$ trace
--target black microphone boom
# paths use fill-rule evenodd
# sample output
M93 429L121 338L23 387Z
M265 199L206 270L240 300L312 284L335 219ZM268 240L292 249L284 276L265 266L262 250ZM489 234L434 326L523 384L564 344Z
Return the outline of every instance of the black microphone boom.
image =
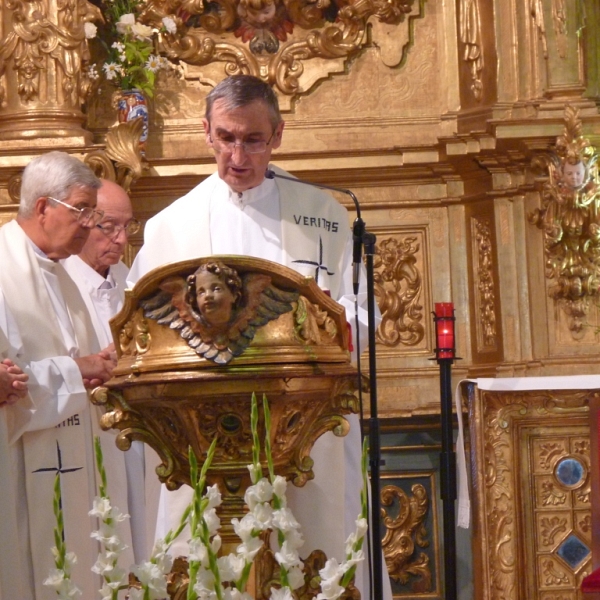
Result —
M381 451L377 399L376 361L374 271L375 235L366 231L361 215L359 202L356 197L350 190L301 180L267 169L264 176L269 179L280 178L297 183L344 193L351 197L355 205L357 215L353 228L353 290L356 299L359 289L359 276L363 244L365 248L367 289L368 334L370 391L369 446L369 457L371 476L370 536L371 546L371 600L379 600L383 599L383 556L380 526L381 522L380 507L380 457ZM362 378L359 359L358 366L359 382ZM359 383L359 394L362 415L362 397ZM356 316L358 320L358 308Z

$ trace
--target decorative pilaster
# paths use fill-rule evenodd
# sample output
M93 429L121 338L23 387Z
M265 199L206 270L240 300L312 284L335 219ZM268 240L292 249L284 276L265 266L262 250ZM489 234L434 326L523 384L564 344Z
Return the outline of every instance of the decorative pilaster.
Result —
M87 72L89 53L83 23L102 19L100 11L86 0L6 0L1 4L0 71L0 140L14 140L16 145L36 139L36 145L46 143L48 138L60 138L61 146L81 146L91 141L91 134L83 129L84 116L80 107L90 88Z

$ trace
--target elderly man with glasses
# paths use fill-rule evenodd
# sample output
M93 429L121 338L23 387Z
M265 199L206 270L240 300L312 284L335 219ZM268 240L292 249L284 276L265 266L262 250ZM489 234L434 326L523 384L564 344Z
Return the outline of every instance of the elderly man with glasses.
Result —
M88 238L79 254L68 257L61 263L77 285L86 303L97 335L103 347L113 342L109 321L123 306L128 267L121 261L130 235L135 235L141 226L134 217L130 198L122 187L110 180L101 180L102 184L98 191L96 208L103 213L102 219L91 230ZM159 487L159 481L152 471L146 483L144 461L145 451L143 442L134 441L129 451L125 452L126 481L124 472L110 473L112 488L126 494L118 508L130 515L129 527L125 532L124 540L133 550L133 557L137 565L148 558L150 550L147 546L147 526L151 529L152 538L155 518L150 519L146 517L147 512L155 515L151 508L157 502ZM160 461L149 447L148 454L154 458L154 466ZM129 567L132 561L125 556L121 565ZM146 501L146 487L149 495ZM116 480L117 475L122 478Z
M55 545L53 504L55 477L60 477L66 546L79 558L71 573L86 598L94 598L101 582L89 571L97 559L98 543L89 536L95 525L88 515L96 492L93 434L101 435L108 473L124 471L123 453L115 447L114 437L99 428L99 410L90 404L87 390L108 380L115 365L111 347L102 349L80 292L59 261L81 251L92 230L102 221L104 213L96 207L100 182L89 168L76 158L63 152L50 152L32 160L23 171L18 217L0 228L0 319L16 358L29 376L29 391L33 408L17 413L22 401L6 407L4 411L13 411L9 425L14 478L3 480L0 495L3 522L14 524L12 530L2 537L4 551L0 555L0 596L22 600L54 598L56 591L43 585L55 563L50 549Z
M348 320L353 323L354 303L352 268L352 239L347 211L330 195L318 189L285 179L266 177L267 168L283 176L289 175L270 165L271 153L281 145L284 126L274 91L258 77L238 75L223 80L208 94L203 122L206 143L214 152L218 171L147 222L144 234L144 244L132 266L129 279L133 283L147 272L165 263L212 255L236 254L266 259L289 267L306 276L313 276L320 287L345 306ZM315 479L302 488L288 487L289 503L302 526L306 542L300 553L306 556L317 547L341 561L344 556L344 542L355 527L355 520L360 511L360 433L358 416L351 415L351 433L341 439L328 432L318 440L313 449ZM162 491L157 530L158 536L176 525L190 498L190 488L184 486L175 492ZM369 597L366 566L364 562L357 571L357 583L363 598ZM173 554L186 553L185 533L172 548ZM360 306L366 305L366 294L362 290L357 299ZM386 598L391 597L391 590L386 585ZM362 310L362 320L366 323L366 311Z

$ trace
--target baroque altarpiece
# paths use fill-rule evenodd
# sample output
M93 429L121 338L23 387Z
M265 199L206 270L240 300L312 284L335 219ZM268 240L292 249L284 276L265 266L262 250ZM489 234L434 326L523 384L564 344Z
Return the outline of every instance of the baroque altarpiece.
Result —
M442 598L438 465L439 439L439 381L433 357L435 342L431 312L434 302L454 302L457 320L455 379L490 377L537 377L599 374L600 196L596 150L600 144L600 5L593 0L453 0L260 0L146 0L139 18L156 29L164 16L174 17L178 31L160 35L156 50L177 66L160 75L149 105L149 130L144 155L138 146L142 123L116 124L115 89L89 79L89 66L102 60L102 46L86 39L84 23L102 23L103 3L84 0L4 0L0 16L0 223L15 217L21 170L34 155L57 148L80 156L100 175L119 181L130 191L136 217L144 222L214 171L214 159L205 143L201 121L208 92L228 74L251 73L274 86L286 123L282 146L272 161L306 181L351 189L359 199L368 229L377 236L375 289L383 318L377 332L379 415L383 421L383 548L397 598ZM471 420L469 447L487 468L471 468L472 486L495 496L488 515L473 515L474 527L460 541L459 582L460 598L576 599L582 578L592 570L589 430L586 419L588 396L584 393L533 395L464 394L464 417ZM559 460L575 455L588 469L576 491L550 477L536 484ZM577 561L561 550L574 535L580 544ZM142 242L142 232L133 238L126 258L130 261ZM513 549L526 547L528 561L521 564ZM520 467L505 487L500 481L516 464ZM354 214L348 196L337 197ZM530 413L531 428L522 425Z

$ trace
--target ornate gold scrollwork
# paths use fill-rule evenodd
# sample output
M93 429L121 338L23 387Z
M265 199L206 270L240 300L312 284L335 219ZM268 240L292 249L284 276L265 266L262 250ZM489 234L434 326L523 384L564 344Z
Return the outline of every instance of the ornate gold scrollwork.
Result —
M471 223L473 242L473 251L474 273L476 281L476 306L479 317L476 322L478 350L483 351L497 350L497 335L495 301L495 287L493 275L492 235L491 221L487 219L473 218Z
M374 264L377 271L375 275L375 291L383 319L377 331L377 341L387 346L396 346L400 344L411 346L418 344L423 338L424 334L422 306L419 302L422 291L422 277L416 265L416 257L421 248L415 237L408 237L402 240L391 238L384 240L377 245Z
M398 515L394 517L388 516L386 510L382 509L385 516L383 520L386 530L382 545L383 550L390 577L394 580L405 584L412 574L420 579L419 590L424 591L432 591L432 574L428 556L422 552L416 556L416 549L428 546L427 533L424 522L429 506L429 499L425 487L419 484L414 484L411 489L413 494L410 498L402 489L392 485L385 486L381 492L381 502L383 507L390 507L396 500L399 506Z
M120 123L110 128L106 136L106 150L96 150L87 154L84 161L95 172L98 177L115 181L127 191L136 180L140 178L145 170L149 169L149 165L140 152L139 141L142 133L143 123L141 117L124 123Z
M554 281L548 293L567 314L569 328L574 338L578 339L584 335L584 323L588 313L590 299L600 296L600 181L598 171L598 155L588 140L581 135L581 123L576 109L568 105L565 111L565 133L557 139L554 152L534 158L534 165L546 169L549 176L542 189L542 208L528 215L529 221L544 231L546 266L546 276Z
M287 95L304 92L320 78L328 76L331 65L324 64L332 59L345 59L360 50L366 43L365 31L371 18L392 26L407 22L416 5L421 9L419 0L255 0L215 0L209 3L192 0L149 0L140 18L149 25L160 26L162 17L176 15L177 33L163 35L161 42L162 48L169 56L194 65L207 65L214 62L224 62L226 75L246 73L258 76ZM323 72L301 81L305 71L304 62L312 59L323 59Z

